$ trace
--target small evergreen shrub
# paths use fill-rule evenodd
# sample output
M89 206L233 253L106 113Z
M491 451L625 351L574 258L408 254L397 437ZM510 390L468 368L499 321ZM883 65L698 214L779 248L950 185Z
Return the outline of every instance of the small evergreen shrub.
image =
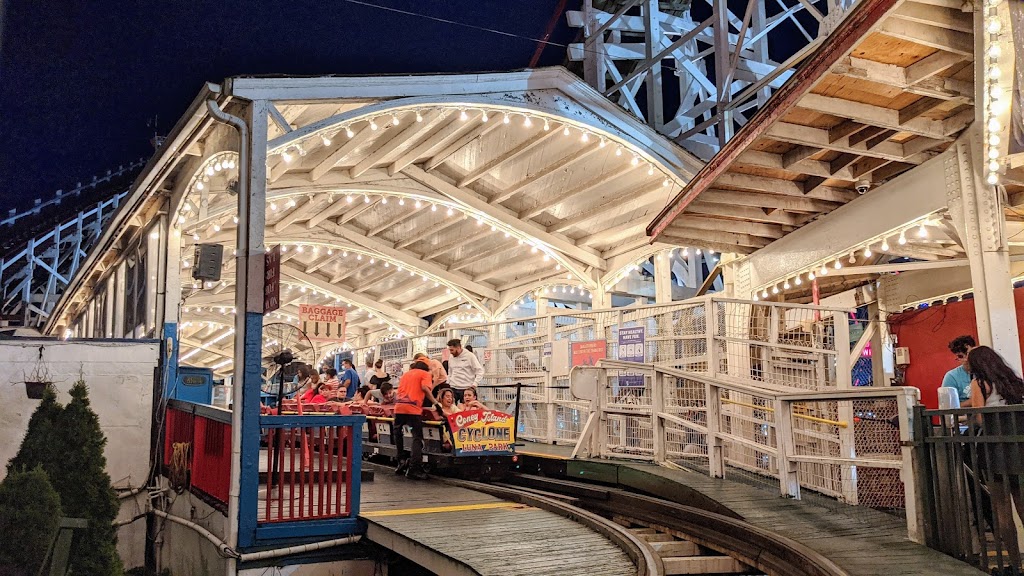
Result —
M0 536L0 574L7 576L34 576L45 559L49 547L58 530L61 513L61 500L41 467L28 471L14 471L8 474L0 485Z

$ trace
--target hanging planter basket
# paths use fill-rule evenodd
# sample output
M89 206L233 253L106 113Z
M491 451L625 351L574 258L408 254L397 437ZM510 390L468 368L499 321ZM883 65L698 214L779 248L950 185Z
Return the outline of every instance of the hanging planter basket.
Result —
M42 381L25 381L25 386L26 394L29 399L42 399L45 391L48 387L52 386L52 382Z
M24 382L25 386L26 394L29 399L42 399L47 388L53 385L48 371L43 359L44 346L40 346L39 351L38 358L31 374L26 374Z

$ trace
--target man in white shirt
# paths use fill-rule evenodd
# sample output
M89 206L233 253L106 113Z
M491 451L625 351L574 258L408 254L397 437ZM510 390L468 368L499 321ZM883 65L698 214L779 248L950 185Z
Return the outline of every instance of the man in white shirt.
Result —
M470 388L477 388L482 381L484 374L484 368L473 353L463 349L461 340L457 339L448 340L447 346L450 356L448 362L448 384L453 390L457 402L462 403L464 391Z
M362 383L369 384L371 377L375 374L374 365L374 361L369 358L366 361L366 368L363 375Z

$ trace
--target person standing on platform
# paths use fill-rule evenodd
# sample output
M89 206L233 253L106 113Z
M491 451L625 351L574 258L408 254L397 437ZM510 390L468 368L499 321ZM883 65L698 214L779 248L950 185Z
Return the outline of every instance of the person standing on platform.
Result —
M414 361L419 361L428 365L432 380L432 393L436 398L440 390L447 387L448 374L443 364L435 359L431 358L424 353L419 352L414 355Z
M344 371L340 379L341 383L341 388L345 390L346 399L350 399L354 398L356 392L361 384L359 376L354 367L352 360L348 359L344 359L342 363Z
M958 366L950 370L944 375L941 386L956 390L960 400L961 408L980 407L972 404L971 383L972 377L968 370L968 356L971 350L977 346L975 339L969 335L961 335L947 345L958 361Z
M482 381L485 372L482 365L473 353L463 349L460 339L450 339L447 344L450 355L448 363L448 384L454 390L456 402L462 403L465 389L477 388Z
M410 479L426 479L422 466L423 434L422 407L426 398L431 405L438 404L432 393L432 381L427 363L415 361L407 372L401 376L396 397L393 430L399 460L399 464L395 471L399 475L405 473ZM404 444L404 426L410 426L412 435L411 452L406 452Z
M365 369L362 376L362 382L369 383L371 379L375 372L374 367L374 363L372 359L367 359L365 364Z

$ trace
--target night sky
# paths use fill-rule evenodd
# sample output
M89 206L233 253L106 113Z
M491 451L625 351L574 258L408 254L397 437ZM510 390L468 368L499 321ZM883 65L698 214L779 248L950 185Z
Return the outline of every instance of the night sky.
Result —
M0 0L0 68L0 213L29 205L37 196L48 200L58 188L68 189L92 176L152 153L150 119L158 118L157 131L167 133L206 80L218 82L229 76L252 74L302 75L445 72L507 70L527 67L540 39L559 1L555 0L368 0L372 3L514 34L517 38L383 10L346 1L232 2L190 1L150 2L73 2L50 0ZM562 64L566 51L559 46L546 47L539 66ZM550 41L565 44L575 36L561 14ZM569 0L568 9L578 9L579 1Z

